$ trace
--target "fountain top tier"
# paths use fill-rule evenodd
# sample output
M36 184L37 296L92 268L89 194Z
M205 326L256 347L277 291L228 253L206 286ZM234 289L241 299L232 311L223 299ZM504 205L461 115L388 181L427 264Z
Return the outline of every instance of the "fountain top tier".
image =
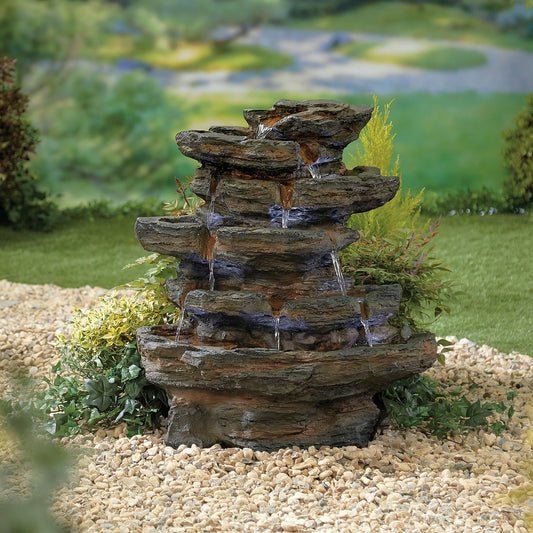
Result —
M358 138L360 132L371 117L372 107L365 105L352 106L341 102L326 100L295 101L280 100L269 110L244 110L244 116L250 127L213 127L208 131L182 131L176 135L176 141L183 154L199 161L207 167L230 168L233 175L286 182L319 174L342 173L345 169L342 160L342 151L350 143Z

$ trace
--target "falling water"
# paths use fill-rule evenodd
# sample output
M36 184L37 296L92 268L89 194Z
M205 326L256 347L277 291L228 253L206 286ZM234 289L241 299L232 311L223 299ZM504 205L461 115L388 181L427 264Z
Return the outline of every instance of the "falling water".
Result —
M317 179L321 177L321 174L318 166L316 162L308 165L307 166L307 167L310 173L313 178Z
M280 321L280 317L278 316L274 317L275 335L276 348L279 352L280 348L280 331L279 327Z
M365 299L363 298L358 300L360 306L361 312L361 323L363 326L365 332L365 336L367 343L369 347L373 347L372 336L368 319L368 308L365 308Z
M288 228L288 223L289 219L290 209L282 209L282 228Z
M209 261L209 287L210 291L214 291L215 284L214 265L214 260Z
M273 130L273 128L264 124L260 123L258 126L256 136L257 139L262 139L266 138L269 133Z
M331 256L335 272L339 286L341 292L343 296L347 296L347 291L346 284L345 280L342 274L342 271L340 261L337 250L333 249L331 253Z
M213 226L214 211L215 205L216 196L212 195L211 194L210 200L206 221L206 223L207 227L210 231Z
M180 314L177 326L175 338L175 342L178 342L181 332L181 330L183 326L184 319L186 312L184 308L182 308Z
M367 341L367 343L369 347L373 347L372 339L372 335L370 330L369 323L367 319L361 319L361 322L364 328L365 333L365 337Z

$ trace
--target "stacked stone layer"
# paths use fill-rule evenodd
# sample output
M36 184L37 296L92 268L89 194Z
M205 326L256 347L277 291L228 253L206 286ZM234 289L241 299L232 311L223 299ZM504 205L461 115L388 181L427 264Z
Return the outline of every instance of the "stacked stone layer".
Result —
M371 397L393 380L423 370L432 364L436 350L433 335L410 338L410 332L392 327L387 321L399 311L401 286L355 286L339 272L338 252L359 239L358 231L346 228L348 216L381 206L395 195L400 181L395 177L383 177L377 168L358 167L348 171L342 162L342 150L357 137L371 116L372 108L324 100L297 102L281 100L269 110L244 110L249 128L215 127L208 131L184 131L175 136L181 152L201 162L190 189L206 201L194 216L139 218L136 224L136 234L145 249L181 258L177 279L167 283L169 298L183 309L184 317L178 329L143 329L137 333L149 380L164 387L172 400L168 442L210 445L216 442L260 448L312 444L367 443L375 428L380 412ZM244 374L237 379L236 367ZM316 380L328 385L317 387Z

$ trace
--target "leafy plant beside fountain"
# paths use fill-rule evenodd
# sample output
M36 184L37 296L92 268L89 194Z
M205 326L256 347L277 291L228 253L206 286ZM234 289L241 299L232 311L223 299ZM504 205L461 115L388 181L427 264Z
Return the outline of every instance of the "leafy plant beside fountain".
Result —
M358 231L345 226L352 213L370 211L393 199L399 186L399 178L382 176L377 167L359 166L348 171L342 161L343 149L357 138L371 116L372 108L325 100L305 101L281 100L269 110L244 110L248 127L214 127L207 131L188 131L177 134L179 150L201 163L189 188L206 202L193 216L139 218L136 224L137 236L145 249L179 258L178 279L167 282L168 298L183 309L178 325L141 328L136 337L148 380L166 390L171 404L167 443L209 445L216 443L270 449L293 445L366 445L374 434L381 412L372 398L394 381L420 372L433 364L437 352L434 335L428 333L412 334L411 329L394 325L402 297L402 285L356 285L342 274L337 253L359 239Z

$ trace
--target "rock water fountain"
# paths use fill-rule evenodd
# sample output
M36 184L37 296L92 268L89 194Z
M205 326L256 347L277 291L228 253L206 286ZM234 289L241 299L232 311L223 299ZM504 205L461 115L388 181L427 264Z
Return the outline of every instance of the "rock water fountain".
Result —
M168 297L183 310L178 325L139 328L137 338L148 380L166 389L170 404L167 444L209 446L215 443L267 450L296 445L365 446L373 436L381 413L373 398L393 381L425 370L436 360L436 346L434 334L415 334L393 327L388 320L398 313L402 291L400 285L356 285L342 274L337 252L359 239L358 232L345 226L350 214L377 208L394 197L399 185L399 178L381 176L378 168L357 167L348 171L342 162L342 150L355 139L371 117L372 107L325 100L303 101L280 100L269 110L244 110L249 127L214 127L207 131L183 131L175 136L180 152L201 162L190 188L206 202L193 216L138 218L135 232L144 249L181 258L177 279L167 282Z

